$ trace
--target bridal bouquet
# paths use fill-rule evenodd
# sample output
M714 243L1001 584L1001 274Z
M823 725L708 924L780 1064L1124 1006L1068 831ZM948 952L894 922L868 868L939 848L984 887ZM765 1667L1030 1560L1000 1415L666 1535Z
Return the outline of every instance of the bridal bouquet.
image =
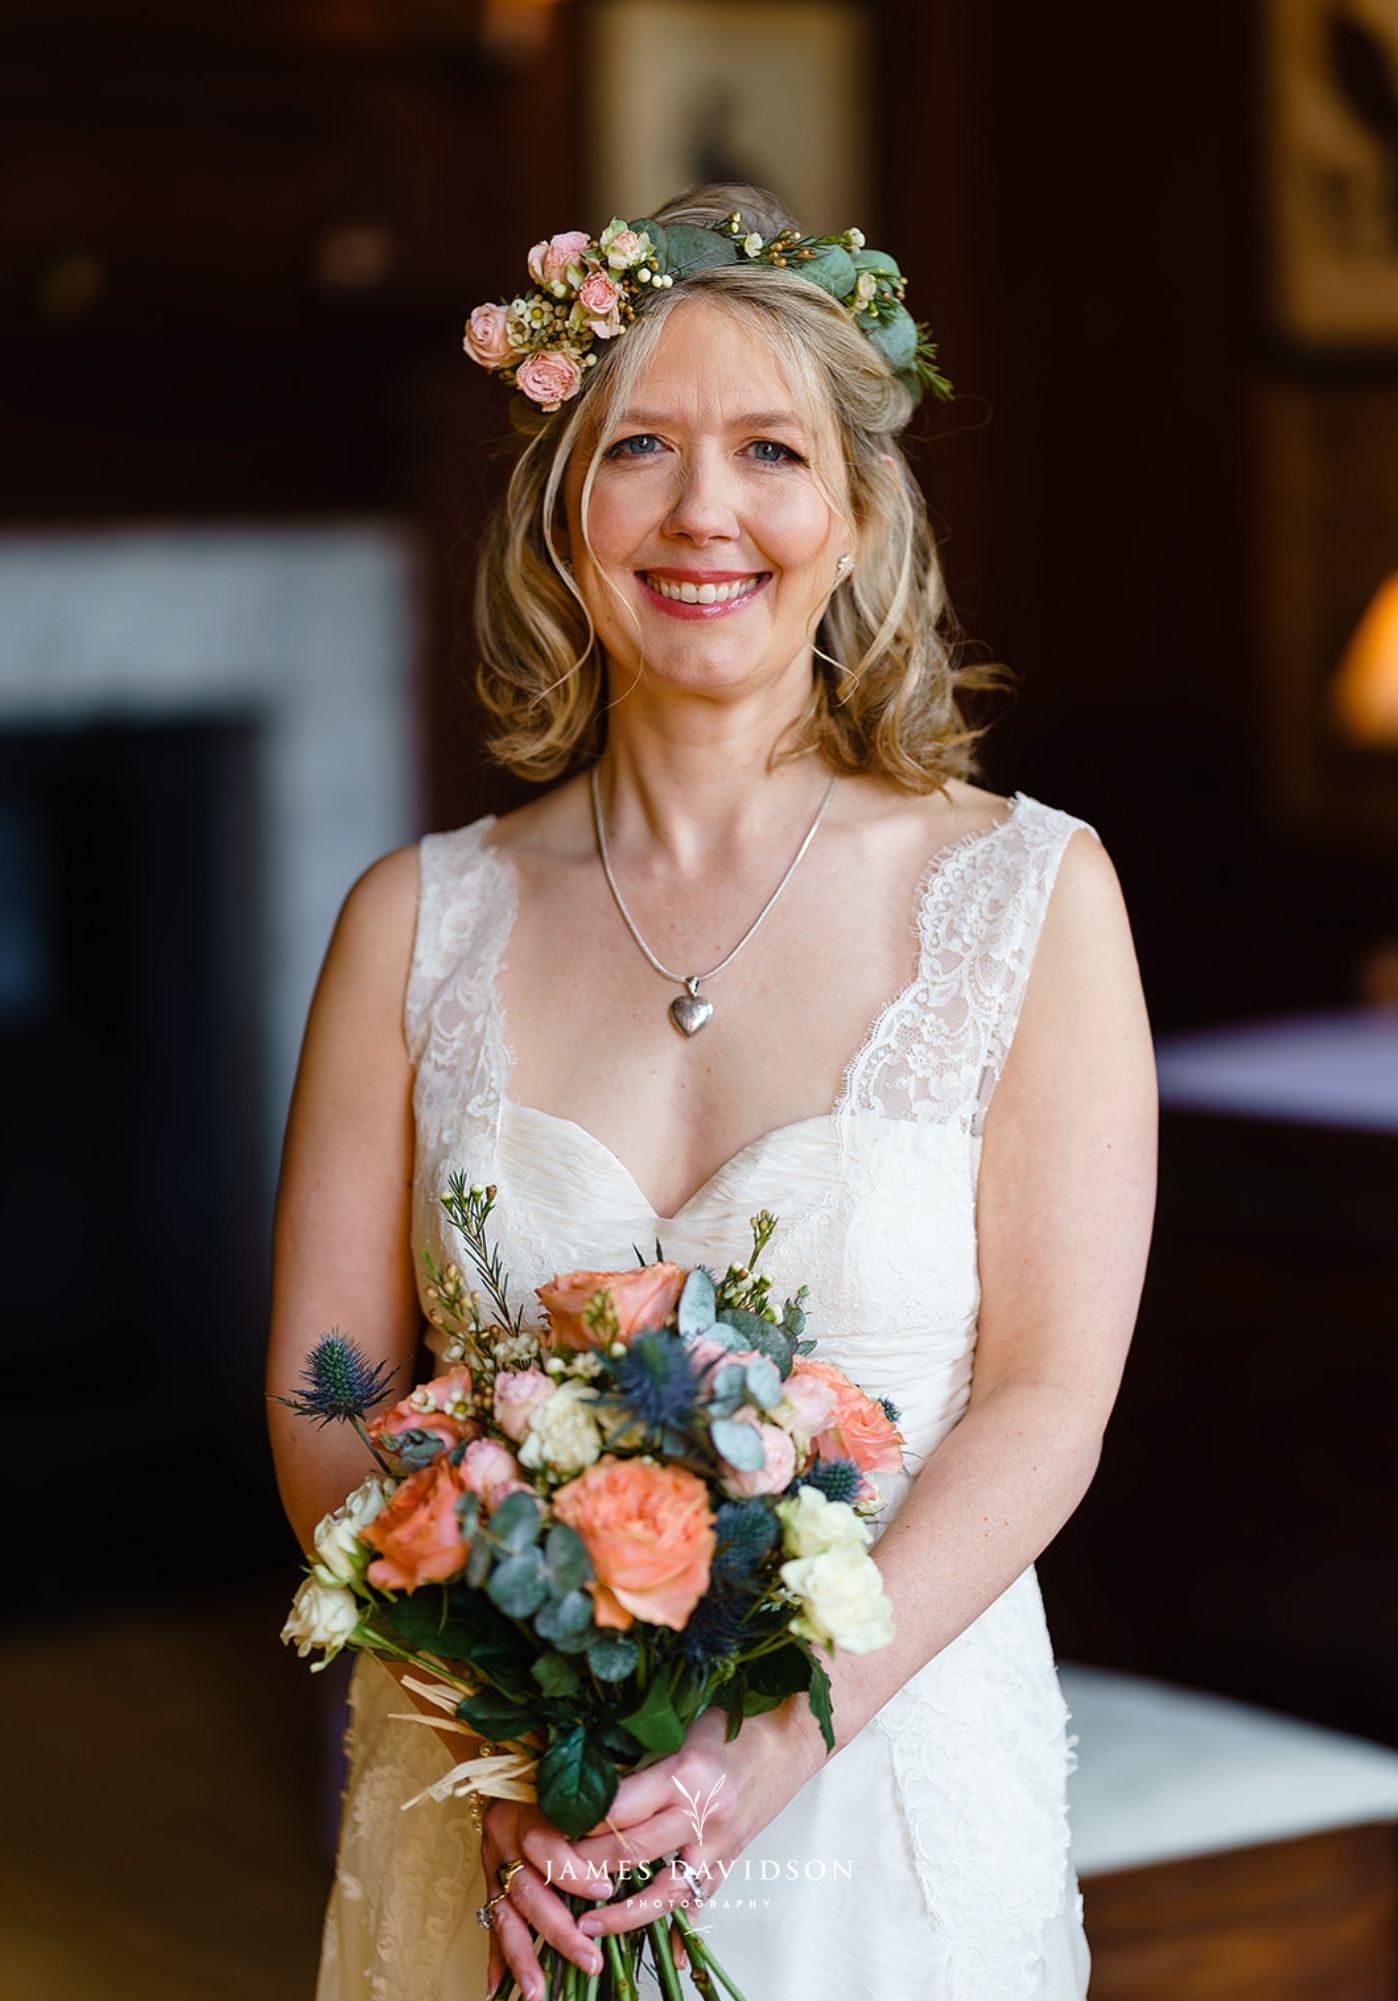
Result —
M767 1211L754 1218L752 1262L721 1277L657 1259L624 1272L576 1271L537 1289L546 1320L537 1334L510 1310L500 1256L486 1234L496 1192L454 1178L443 1201L479 1287L427 1257L432 1318L445 1337L445 1373L371 1418L388 1393L385 1375L338 1333L324 1337L307 1359L305 1392L282 1400L313 1420L352 1422L378 1466L316 1532L313 1559L282 1636L300 1650L354 1648L414 1666L404 1685L443 1712L438 1726L485 1742L418 1798L481 1795L534 1800L569 1839L578 1839L603 1823L622 1776L681 1748L687 1726L712 1704L727 1711L730 1738L747 1718L802 1693L833 1749L829 1680L817 1650L868 1653L892 1640L892 1613L870 1552L867 1519L882 1503L869 1474L903 1466L896 1409L866 1396L806 1338L805 1287L778 1312L756 1267L777 1225ZM603 1940L607 1970L591 1978L546 1945L540 1959L557 2001L629 2001L647 1949L669 2001L682 1996L666 1918ZM741 1995L680 1911L671 1914L700 1993Z

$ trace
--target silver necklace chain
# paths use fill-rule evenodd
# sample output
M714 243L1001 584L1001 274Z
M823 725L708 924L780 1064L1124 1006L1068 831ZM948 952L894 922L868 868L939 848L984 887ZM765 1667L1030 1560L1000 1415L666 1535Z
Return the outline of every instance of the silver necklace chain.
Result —
M713 1004L698 995L699 986L728 967L754 936L786 888L816 836L839 781L839 773L833 774L814 818L793 859L760 912L732 949L707 972L681 976L663 965L644 939L625 903L612 870L602 814L598 781L598 765L591 767L590 788L595 835L603 872L614 902L632 938L652 969L686 991L671 1004L670 1013L675 1026L687 1036L697 1033L713 1015Z

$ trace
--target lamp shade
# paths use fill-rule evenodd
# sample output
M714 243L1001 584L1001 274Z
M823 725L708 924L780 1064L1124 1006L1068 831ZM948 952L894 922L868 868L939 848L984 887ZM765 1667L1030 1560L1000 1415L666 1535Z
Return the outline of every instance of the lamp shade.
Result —
M1398 573L1394 573L1381 585L1359 623L1344 654L1332 686L1332 713L1339 731L1349 742L1365 747L1398 749Z

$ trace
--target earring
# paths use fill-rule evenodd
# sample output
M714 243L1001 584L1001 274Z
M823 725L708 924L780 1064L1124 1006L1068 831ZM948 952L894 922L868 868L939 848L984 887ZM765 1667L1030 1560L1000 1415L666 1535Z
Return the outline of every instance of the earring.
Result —
M840 556L837 563L835 580L836 584L841 583L852 568L854 560L852 553L846 552Z

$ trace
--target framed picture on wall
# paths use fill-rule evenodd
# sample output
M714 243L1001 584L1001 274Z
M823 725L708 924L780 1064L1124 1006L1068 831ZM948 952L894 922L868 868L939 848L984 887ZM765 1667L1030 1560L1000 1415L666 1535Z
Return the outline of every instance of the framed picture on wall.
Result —
M749 181L782 196L808 232L871 228L866 120L869 24L866 8L840 0L592 0L586 11L586 119L589 213L637 218L696 181Z
M1304 346L1330 350L1398 348L1398 0L1263 0L1265 172L1272 319L1279 332Z

